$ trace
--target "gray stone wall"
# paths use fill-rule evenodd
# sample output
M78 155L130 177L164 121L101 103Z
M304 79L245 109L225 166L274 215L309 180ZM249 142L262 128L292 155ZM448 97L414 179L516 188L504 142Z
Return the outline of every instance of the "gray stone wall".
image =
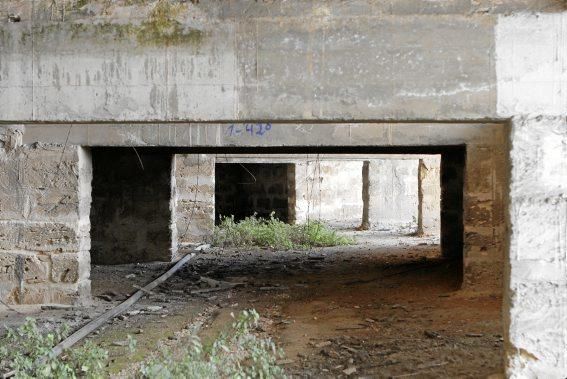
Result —
M538 115L553 125L562 125L567 109L565 29L567 4L562 0L461 1L428 1L396 0L380 2L354 1L257 2L250 0L182 4L171 24L178 34L157 36L156 41L144 38L152 6L92 1L80 9L53 9L48 1L1 1L3 12L21 14L21 23L0 22L0 119L5 125L24 124L23 147L3 155L0 170L10 190L18 189L17 199L36 199L2 206L1 249L5 255L3 291L9 293L19 285L13 274L19 252L48 258L50 267L54 249L73 258L85 251L87 223L77 210L63 211L65 202L42 210L51 201L42 187L29 187L29 177L49 179L58 160L45 144L70 145L63 158L72 167L81 166L81 146L109 145L228 146L389 146L466 144L464 210L466 283L484 283L496 289L503 275L506 280L507 357L509 377L554 377L567 371L564 316L567 312L560 276L540 277L525 267L545 266L553 274L565 269L564 255L566 250L559 218L562 198L557 185L541 187L539 183L567 183L567 175L542 155L528 157L530 143L523 140L531 128L552 152L563 158L562 135L555 127L539 128ZM56 293L76 293L87 279L65 284L49 280L49 285L24 284L34 300L47 301ZM233 134L229 124L235 120L281 120L269 132ZM510 158L515 167L529 162L542 177L526 178L508 167L509 140L513 148ZM82 203L83 183L70 193L72 205ZM524 316L535 309L548 309L541 321ZM531 235L535 221L554 232ZM37 235L50 235L50 244L33 242ZM42 163L28 163L40 149ZM100 122L68 128L73 121ZM535 188L541 192L525 197L518 194ZM508 263L505 273L499 272L503 262ZM525 216L517 207L528 207ZM514 130L508 140L508 124Z
M59 302L66 303L88 300L90 289L89 273L90 269L89 250L90 246L89 229L90 185L91 173L89 152L79 147L37 144L31 145L21 145L21 128L0 127L0 298L5 302L22 304Z
M214 226L215 204L215 162L214 155L202 154L175 154L173 159L172 178L171 212L172 244L172 255L174 260L179 258L178 251L179 247L193 246L210 240Z

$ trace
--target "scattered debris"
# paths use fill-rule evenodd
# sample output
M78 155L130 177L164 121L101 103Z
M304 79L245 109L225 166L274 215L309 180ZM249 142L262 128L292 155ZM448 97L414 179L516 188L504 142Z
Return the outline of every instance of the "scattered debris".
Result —
M72 305L64 304L46 304L41 306L41 310L71 310L76 309L76 307Z

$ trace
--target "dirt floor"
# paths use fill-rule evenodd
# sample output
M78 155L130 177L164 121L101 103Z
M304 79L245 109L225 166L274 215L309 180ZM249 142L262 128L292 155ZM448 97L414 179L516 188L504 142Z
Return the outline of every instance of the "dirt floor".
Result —
M293 377L483 378L503 372L502 355L501 299L484 291L458 290L457 268L440 258L439 247L435 239L393 236L374 232L351 232L358 241L354 246L315 249L308 251L272 251L263 249L229 250L214 249L198 255L176 275L125 313L115 319L90 338L110 351L112 376L127 376L145 356L156 351L156 346L181 347L188 335L197 331L205 339L212 339L232 321L231 313L254 307L262 317L257 333L272 337L287 356L280 362ZM26 309L47 328L53 327L64 321L76 327L125 299L127 295L163 272L169 264L148 264L93 267L92 275L94 303L90 308L59 310ZM221 290L213 289L201 277L238 284L236 288ZM3 312L4 324L17 324L22 317L11 312ZM137 341L137 352L132 356L127 349L127 337L130 333Z

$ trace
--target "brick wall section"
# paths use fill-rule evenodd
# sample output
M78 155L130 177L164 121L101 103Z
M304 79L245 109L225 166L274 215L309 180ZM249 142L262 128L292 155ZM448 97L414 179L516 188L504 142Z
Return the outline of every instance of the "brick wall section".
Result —
M179 258L177 253L179 247L196 245L210 240L214 226L215 202L215 155L199 154L175 154L173 159L172 174L172 194L171 199L172 221L172 254L174 260Z
M63 150L62 146L36 144L32 145L19 145L18 140L20 132L17 128L0 127L0 298L7 303L73 303L87 300L90 295L89 271L90 267L88 251L90 247L88 213L90 205L90 180L92 176L88 151L69 145Z

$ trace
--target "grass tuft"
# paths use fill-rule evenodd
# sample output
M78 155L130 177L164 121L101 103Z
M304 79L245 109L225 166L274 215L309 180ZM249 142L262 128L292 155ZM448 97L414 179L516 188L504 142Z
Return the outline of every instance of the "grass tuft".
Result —
M329 227L318 221L312 221L304 224L290 225L275 218L272 213L269 219L259 218L254 215L246 218L239 222L234 222L234 216L224 217L219 225L215 227L213 238L213 245L224 247L242 247L253 246L268 247L281 250L288 249L303 249L313 247L321 247L354 244L354 239L340 235Z

